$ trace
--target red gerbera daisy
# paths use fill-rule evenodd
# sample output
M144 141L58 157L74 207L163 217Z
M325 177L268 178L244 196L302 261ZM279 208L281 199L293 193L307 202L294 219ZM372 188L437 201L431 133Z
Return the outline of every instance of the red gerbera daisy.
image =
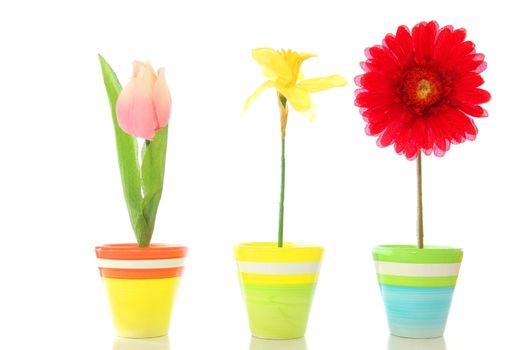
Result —
M485 82L480 74L486 67L483 54L477 53L473 42L465 41L466 31L448 26L440 28L436 21L418 23L411 31L405 26L399 26L396 35L387 34L382 44L368 48L365 52L368 61L361 62L361 67L366 73L355 78L355 82L361 88L356 91L356 104L367 123L366 134L373 136L378 136L377 143L381 148L394 144L395 151L399 154L403 154L410 160L415 159L421 150L427 155L433 153L438 156L443 156L449 149L451 143L455 144L476 139L477 129L471 117L487 117L487 112L479 104L490 101L490 93L478 87Z

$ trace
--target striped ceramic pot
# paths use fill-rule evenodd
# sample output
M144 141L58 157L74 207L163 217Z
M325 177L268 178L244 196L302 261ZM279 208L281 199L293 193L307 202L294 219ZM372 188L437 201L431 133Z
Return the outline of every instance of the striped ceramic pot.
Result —
M439 337L443 335L463 254L462 250L458 248L428 246L424 249L419 249L414 246L388 245L375 247L373 251L377 274L391 332L393 335L410 338L430 338Z
M324 248L316 245L285 243L283 248L278 248L275 242L265 243L248 243L237 245L235 251L241 288L246 304L252 335L259 338L270 339L291 339L303 337L305 333L312 300L314 294Z
M184 266L184 259L187 253L186 246L153 244L146 248L141 248L134 244L110 244L96 247L96 254L98 259L100 273L108 295L113 321L117 335L121 337L132 338L144 338L164 336L168 332L173 302L177 292Z

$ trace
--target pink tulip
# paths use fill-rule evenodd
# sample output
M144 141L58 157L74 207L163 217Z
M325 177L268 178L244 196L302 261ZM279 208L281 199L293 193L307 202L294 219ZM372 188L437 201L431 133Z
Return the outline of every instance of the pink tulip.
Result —
M134 61L133 64L133 76L125 87L121 92L116 103L116 110L119 126L127 133L142 138L150 140L154 138L155 132L167 125L169 120L171 107L171 98L165 78L164 68L159 68L157 76L150 64Z

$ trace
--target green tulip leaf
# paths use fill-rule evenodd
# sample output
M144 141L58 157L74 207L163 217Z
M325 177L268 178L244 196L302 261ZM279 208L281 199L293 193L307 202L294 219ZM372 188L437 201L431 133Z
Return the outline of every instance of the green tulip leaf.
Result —
M149 224L143 213L143 201L141 189L141 176L139 170L137 141L135 137L124 132L118 124L116 113L116 105L117 99L122 88L114 71L104 58L99 53L99 58L104 82L110 105L115 134L119 166L124 195L127 205L131 223L140 246L148 246L154 226ZM163 171L164 169L164 157L163 159Z

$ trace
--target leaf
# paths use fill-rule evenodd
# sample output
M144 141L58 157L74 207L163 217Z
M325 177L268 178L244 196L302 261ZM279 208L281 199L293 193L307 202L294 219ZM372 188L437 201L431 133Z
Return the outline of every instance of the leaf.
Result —
M141 170L142 178L142 187L144 197L142 203L142 211L150 232L153 233L157 211L162 194L165 166L168 131L168 126L158 130L153 141L145 141L142 152L142 166ZM151 234L148 240L148 243L151 238Z
M141 181L137 153L137 142L135 137L124 132L118 124L116 113L116 102L119 94L122 88L114 71L104 58L99 53L99 60L111 110L117 148L118 160L124 195L127 205L130 219L139 245L144 239L143 235L149 235L151 238L151 233L148 233L149 226L143 215L142 204Z

